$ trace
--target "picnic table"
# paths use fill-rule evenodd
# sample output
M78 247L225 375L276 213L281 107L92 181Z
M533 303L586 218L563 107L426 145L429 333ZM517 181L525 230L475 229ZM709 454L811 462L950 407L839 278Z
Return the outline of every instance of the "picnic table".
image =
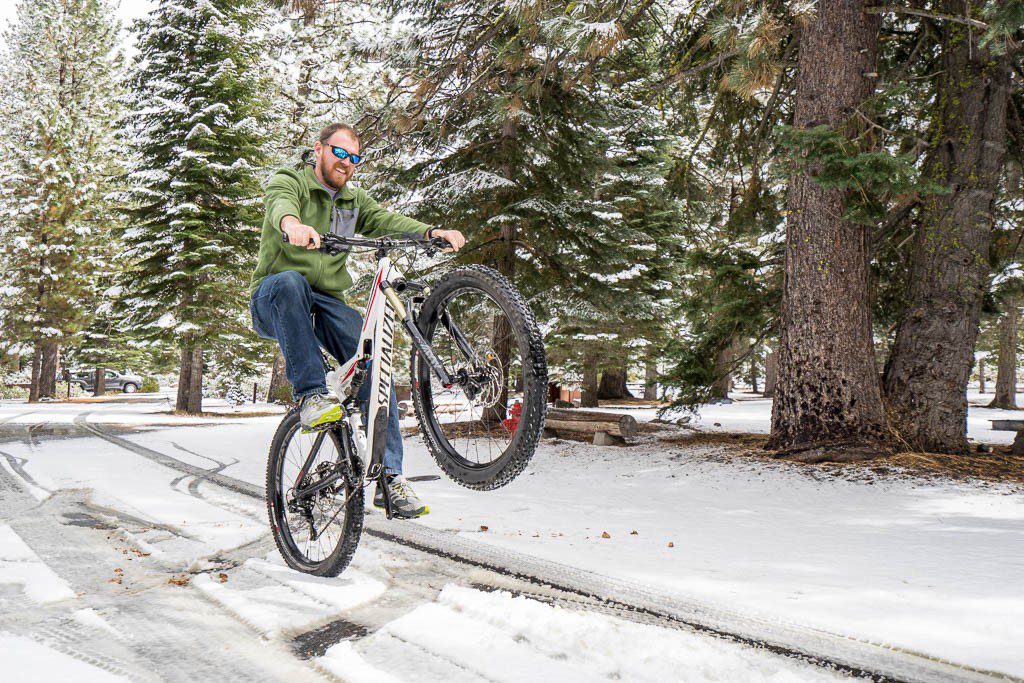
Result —
M1016 436L1011 449L1011 454L1016 455L1024 455L1024 419L1015 420L1013 419L999 419L995 420L991 420L993 431L1016 431Z

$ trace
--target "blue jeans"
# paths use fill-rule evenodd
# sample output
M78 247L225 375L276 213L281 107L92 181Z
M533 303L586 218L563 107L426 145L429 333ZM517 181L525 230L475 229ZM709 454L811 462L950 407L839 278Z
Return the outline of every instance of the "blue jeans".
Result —
M362 315L336 298L314 290L302 275L292 270L266 276L252 295L250 307L254 330L261 337L278 341L285 360L286 375L293 388L293 395L296 401L307 395L328 393L320 350L321 346L342 364L356 353L363 320ZM399 428L397 399L392 385L385 447L384 470L397 475L402 472L403 454L402 436ZM368 376L358 392L365 420L367 415L371 383Z

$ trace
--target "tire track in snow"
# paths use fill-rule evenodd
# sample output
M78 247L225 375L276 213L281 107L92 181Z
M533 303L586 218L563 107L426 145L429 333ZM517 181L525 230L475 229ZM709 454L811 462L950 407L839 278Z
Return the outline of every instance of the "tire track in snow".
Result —
M882 643L877 643L786 622L781 619L747 615L672 595L659 593L643 585L597 575L591 572L460 538L449 533L401 521L388 521L373 513L365 518L364 532L375 538L573 596L578 606L587 610L587 603L593 601L622 616L638 615L661 627L684 628L870 680L882 682L908 682L1013 681L1024 683L1024 679L993 671L984 670ZM199 477L242 495L264 501L265 488L221 473L206 470L108 433L86 422L88 412L75 417L74 424L101 438L169 468Z
M41 504L31 500L22 485L0 497L0 513L10 509L9 524L51 568L81 592L78 597L40 606L19 591L9 596L0 589L0 630L16 633L90 665L134 681L205 681L234 680L257 681L323 681L323 677L307 664L296 661L288 647L257 637L231 614L219 608L211 610L209 601L192 591L167 584L165 572L156 570L143 556L129 556L110 544L106 530L76 523L82 509L103 513L105 509L92 505L86 490L60 490ZM91 606L120 638L107 630L76 621L72 612ZM0 469L0 479L11 478L6 469ZM118 582L108 580L117 573ZM118 511L106 511L120 518Z

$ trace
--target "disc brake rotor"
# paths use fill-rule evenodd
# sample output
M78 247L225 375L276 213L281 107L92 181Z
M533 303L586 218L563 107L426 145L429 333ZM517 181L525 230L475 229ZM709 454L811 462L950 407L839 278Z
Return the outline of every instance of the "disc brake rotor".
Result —
M490 406L500 399L502 388L502 370L498 356L491 349L477 355L478 362L474 364L476 366L472 372L467 372L468 379L467 396L474 406Z

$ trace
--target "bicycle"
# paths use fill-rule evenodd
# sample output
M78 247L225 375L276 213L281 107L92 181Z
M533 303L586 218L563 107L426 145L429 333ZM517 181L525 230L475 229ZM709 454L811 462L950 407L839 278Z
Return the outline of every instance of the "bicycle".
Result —
M286 563L294 569L319 576L338 576L351 561L361 536L366 485L381 483L388 520L394 516L388 487L384 485L383 455L394 366L394 334L399 323L411 340L410 376L415 414L432 458L451 479L473 490L491 490L506 485L522 472L532 457L541 436L546 412L547 368L541 335L528 305L509 280L491 268L476 265L456 267L432 287L420 280L404 278L389 255L395 252L423 251L432 256L449 245L442 239L424 240L420 235L374 238L322 235L320 250L330 255L361 248L374 250L377 266L356 354L334 370L324 355L328 385L342 403L343 419L320 431L308 433L300 428L298 408L288 412L278 427L271 444L267 467L267 504L274 540ZM366 380L372 382L367 414L363 416L357 393Z

